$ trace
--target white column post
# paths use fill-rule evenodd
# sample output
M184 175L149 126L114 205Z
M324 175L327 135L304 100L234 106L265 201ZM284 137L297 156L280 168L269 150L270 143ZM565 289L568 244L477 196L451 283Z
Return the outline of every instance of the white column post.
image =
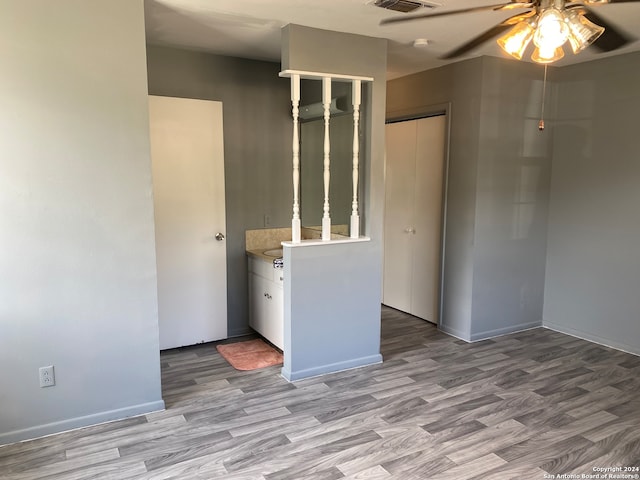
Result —
M322 100L324 112L324 200L322 224L322 240L331 240L331 225L329 199L330 173L330 149L329 128L330 116L331 94L331 77L323 77L322 82Z
M293 139L292 143L293 157L293 206L292 229L292 243L301 243L301 223L300 216L299 193L300 170L299 163L299 135L298 126L299 122L298 117L299 113L300 91L300 75L294 73L291 77L291 93L293 124Z
M352 80L352 87L353 122L354 127L353 132L353 172L352 176L353 186L352 212L350 222L350 238L359 238L359 228L358 195L359 155L359 124L361 97L361 80Z

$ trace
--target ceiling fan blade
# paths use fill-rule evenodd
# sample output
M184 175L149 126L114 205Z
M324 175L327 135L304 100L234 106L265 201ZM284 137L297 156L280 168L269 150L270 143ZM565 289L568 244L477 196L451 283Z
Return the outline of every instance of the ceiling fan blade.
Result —
M397 16L381 20L380 25L384 25L398 23L403 23L415 20L454 15L479 11L511 9L514 8L527 8L533 5L531 3L511 2L506 3L473 7L450 11L431 13L409 16Z
M449 59L457 57L473 49L483 43L498 35L512 26L509 25L498 24L454 50L440 57L442 59Z
M535 13L531 11L521 14L515 15L506 19L500 23L489 29L452 51L439 58L443 59L449 59L457 57L473 49L503 32L533 14Z
M586 18L596 24L605 28L603 34L594 42L592 46L604 52L608 52L622 47L632 42L634 39L620 30L612 24L602 17L593 12L590 8L585 7L581 7Z

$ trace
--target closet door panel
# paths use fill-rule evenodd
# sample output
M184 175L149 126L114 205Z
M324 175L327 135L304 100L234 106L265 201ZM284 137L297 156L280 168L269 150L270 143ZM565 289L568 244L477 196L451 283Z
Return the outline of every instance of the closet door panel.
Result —
M442 115L417 120L416 165L415 171L414 220L415 230L412 269L412 294L411 313L419 317L434 323L438 323L440 272L442 211L446 116Z
M409 231L413 226L413 216L415 185L416 122L389 123L386 127L386 160L385 183L385 233L383 303L403 311L411 312L412 280L412 254L413 234Z

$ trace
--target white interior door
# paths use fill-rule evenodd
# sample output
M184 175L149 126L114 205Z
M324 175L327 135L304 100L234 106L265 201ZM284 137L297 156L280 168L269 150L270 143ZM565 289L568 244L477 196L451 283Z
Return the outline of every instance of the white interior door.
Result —
M149 96L151 148L155 217L159 315L160 349L166 349L227 338L226 243L223 236L225 231L225 206L222 103L202 100Z
M394 308L407 312L411 312L412 294L413 219L415 179L416 145L416 124L412 122L386 124L385 212L384 225L384 258L383 303Z
M446 117L443 115L395 123L386 125L385 222L383 303L434 323L438 323L440 275L442 206Z
M442 207L446 116L441 115L417 120L416 160L414 209L414 240L417 244L413 251L412 293L411 314L434 323L438 322L440 278Z

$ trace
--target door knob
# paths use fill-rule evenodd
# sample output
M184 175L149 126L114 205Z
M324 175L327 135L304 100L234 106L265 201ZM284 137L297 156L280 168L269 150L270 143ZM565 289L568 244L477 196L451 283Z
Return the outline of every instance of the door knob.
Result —
M225 239L225 235L223 233L219 232L215 235L215 239L218 241L223 241Z

